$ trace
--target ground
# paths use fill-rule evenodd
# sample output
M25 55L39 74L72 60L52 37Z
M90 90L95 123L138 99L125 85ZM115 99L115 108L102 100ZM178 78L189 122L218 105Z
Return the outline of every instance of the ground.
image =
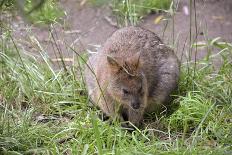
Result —
M93 51L105 41L114 31L118 29L114 24L114 18L109 7L105 6L98 7L87 4L80 6L80 2L75 0L64 0L60 2L62 8L65 10L66 14L64 21L60 24L58 23L54 25L55 29L52 30L54 35L55 40L52 40L49 31L46 27L42 28L25 24L19 16L14 24L15 32L18 41L24 44L29 41L28 28L31 28L30 33L35 36L45 49L45 50L52 58L57 59L58 48L66 58L72 57L72 52L65 47L71 45L80 52L87 51ZM196 0L196 10L197 14L196 19L197 29L197 42L220 37L223 41L232 42L232 16L230 15L232 11L232 0ZM155 25L154 20L162 14L151 14L145 17L140 21L139 26L146 28L158 34L166 43L175 48L175 51L179 57L189 48L190 20L190 0L180 0L178 7L178 10L173 17L168 17L168 14L164 14L166 20L162 20ZM194 18L194 10L193 8L192 17L192 35L196 33L196 28ZM205 54L207 50L198 51L197 58L202 58ZM34 51L34 54L38 54L38 49L33 49L33 47L29 47L30 51ZM59 48L53 46L55 41ZM192 41L195 42L196 38L192 36ZM174 21L174 27L172 26ZM174 34L174 40L172 39ZM29 43L28 46L32 46ZM167 27L165 28L166 23Z

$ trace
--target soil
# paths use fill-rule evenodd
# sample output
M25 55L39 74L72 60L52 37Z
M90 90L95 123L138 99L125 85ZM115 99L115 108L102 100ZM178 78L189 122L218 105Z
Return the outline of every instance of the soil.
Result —
M82 6L80 5L80 1L74 0L63 0L59 2L66 13L65 18L61 24L57 23L53 25L52 32L52 36L48 28L44 27L43 28L34 26L27 24L17 15L17 20L13 21L14 34L18 43L20 43L26 46L25 50L32 54L40 56L38 47L34 41L34 46L31 45L33 35L37 39L43 48L54 61L58 61L59 55L61 52L67 63L73 57L73 53L69 46L73 47L79 53L86 51L94 52L114 31L118 29L111 21L115 21L108 6L97 7L91 6L86 4ZM191 31L192 37L191 41L194 42L199 41L203 41L207 39L213 39L220 36L222 41L232 42L232 0L196 0L196 23L194 19L195 12L193 8L192 15L192 24ZM176 52L179 57L189 48L190 40L190 0L180 0L178 10L174 16L170 17L166 14L150 14L142 19L139 25L156 33L164 40L164 42L174 47ZM198 50L197 58L202 58L206 53L205 49ZM162 20L155 24L154 20L161 15L163 15L166 20Z

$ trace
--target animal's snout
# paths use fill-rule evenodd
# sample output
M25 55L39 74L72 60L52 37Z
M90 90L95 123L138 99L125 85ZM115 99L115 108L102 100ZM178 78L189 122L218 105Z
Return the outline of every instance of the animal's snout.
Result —
M132 102L131 106L132 106L133 109L139 109L140 107L140 103L138 102Z

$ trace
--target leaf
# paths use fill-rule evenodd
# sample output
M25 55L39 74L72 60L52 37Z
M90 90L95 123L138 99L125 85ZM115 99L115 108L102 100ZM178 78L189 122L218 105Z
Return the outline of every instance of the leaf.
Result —
M154 22L155 24L159 24L160 22L164 17L163 15L159 15L159 16L155 18Z

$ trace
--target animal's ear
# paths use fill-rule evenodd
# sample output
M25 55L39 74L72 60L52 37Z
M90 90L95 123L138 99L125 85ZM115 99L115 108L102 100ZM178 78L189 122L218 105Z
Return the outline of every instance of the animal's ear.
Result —
M140 64L140 57L141 53L139 52L136 53L126 61L128 62L135 67L136 70L139 66Z
M119 64L116 59L115 57L107 56L107 60L110 65L115 66L119 66Z
M119 58L117 57L107 56L107 60L110 66L111 65L113 67L117 68L121 68L120 62L121 62Z

